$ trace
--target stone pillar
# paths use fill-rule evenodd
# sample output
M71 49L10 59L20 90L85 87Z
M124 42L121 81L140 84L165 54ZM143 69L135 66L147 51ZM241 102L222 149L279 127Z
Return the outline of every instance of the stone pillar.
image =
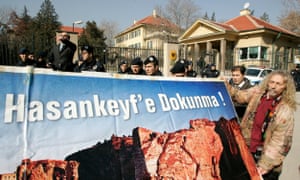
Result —
M220 66L220 70L221 72L225 72L225 68L226 56L226 46L227 42L226 39L222 39L221 41L220 48L221 59Z
M206 53L205 60L206 64L209 64L213 62L210 62L211 60L212 47L212 44L209 40L206 44Z
M200 54L200 47L199 43L195 43L194 48L194 53L193 62L195 62L199 60Z
M183 58L186 59L187 57L187 49L188 49L187 45L183 45Z

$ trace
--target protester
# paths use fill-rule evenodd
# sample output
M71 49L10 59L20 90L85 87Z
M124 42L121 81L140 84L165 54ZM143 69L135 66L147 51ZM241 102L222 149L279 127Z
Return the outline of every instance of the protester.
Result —
M36 62L34 52L30 51L28 54L28 58L27 65L34 66L36 66Z
M25 48L21 48L19 51L18 56L19 54L19 58L16 64L16 66L27 66L28 62L28 53L29 53L28 49Z
M294 82L290 74L283 71L274 71L265 77L265 78L259 85L245 90L239 90L230 85L226 80L225 83L232 98L239 103L249 103L241 123L241 130L249 149L256 161L258 170L263 176L264 180L277 179L281 173L283 161L291 147L294 124L294 113L297 105L296 101L295 92L296 92Z
M295 69L294 68L291 72L291 74L294 80L296 88L296 91L300 91L300 64L296 64Z
M151 76L161 76L163 75L161 71L159 69L159 62L157 58L155 56L151 55L152 56L147 57L144 62L144 66L145 74Z
M41 51L38 55L36 62L36 67L39 68L46 68L46 61L47 53L45 51Z
M78 63L75 67L74 70L75 72L90 71L102 72L106 72L104 65L99 61L96 60L93 55L93 47L88 45L86 45L81 47L81 52L80 57L81 57Z
M189 77L197 77L197 72L193 70L193 62L189 60L187 61L186 62L187 69L186 76Z
M251 87L253 87L252 86L249 80L245 77L245 73L246 69L245 66L244 66L236 65L238 66L234 66L231 70L231 79L229 80L229 84L235 88L240 90L247 89ZM239 103L235 101L234 102L235 109L240 120L243 116L247 105L246 103Z
M121 74L127 74L128 73L130 68L129 69L127 60L121 60L118 67L118 73Z
M177 61L176 61L172 68L171 68L170 72L171 72L173 77L185 77L186 75L186 71L187 71L186 67L186 63L185 60L181 59Z
M57 44L55 44L49 54L48 61L47 65L55 70L66 71L73 71L74 67L73 58L75 52L77 48L77 46L73 43L70 40L70 35L64 32L57 36Z
M215 64L211 64L206 66L208 67L203 71L201 76L204 77L211 78L215 78L219 76L220 74L219 70L216 69L216 65Z
M128 73L128 74L139 75L145 75L145 72L143 68L143 62L140 57L138 57L134 58L131 62L130 67L130 69Z

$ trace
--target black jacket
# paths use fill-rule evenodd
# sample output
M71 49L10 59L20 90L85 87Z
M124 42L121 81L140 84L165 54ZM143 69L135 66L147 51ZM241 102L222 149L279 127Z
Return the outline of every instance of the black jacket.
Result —
M67 71L72 72L74 68L73 59L73 57L77 47L75 44L68 40L63 40L61 41L65 44L64 45L61 51L59 49L59 45L57 45L53 46L48 58L48 64L50 64L54 70Z
M297 92L298 91L300 91L300 70L295 69L291 71L291 74L294 80Z
M187 71L187 77L196 77L197 76L197 72L193 70L189 70L191 71Z
M100 61L97 61L94 59L90 61L82 61L84 62L80 65L75 66L74 71L76 72L89 71L102 72L106 72L106 70L104 66Z

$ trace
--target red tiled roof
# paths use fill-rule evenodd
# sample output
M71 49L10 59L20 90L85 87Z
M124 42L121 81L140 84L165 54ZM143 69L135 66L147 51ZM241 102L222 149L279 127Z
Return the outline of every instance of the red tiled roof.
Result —
M235 27L234 29L231 25L223 24L225 23L211 22L214 24L221 27L222 28L226 30L233 31L235 31Z
M60 30L62 31L69 32L73 32L73 27L71 26L61 26ZM84 29L80 27L74 27L74 32L79 34L80 35L83 33Z
M278 26L273 25L267 22L253 16L249 15L242 15L229 20L224 23L226 25L231 26L237 31L246 31L260 29L269 29L277 32L281 32L293 35L297 35L296 34L292 32Z
M152 15L148 16L136 22L136 23L129 27L129 29L133 28L140 25L145 25L162 26L166 26L166 28L173 28L178 29L179 27L167 19L162 17L158 15Z

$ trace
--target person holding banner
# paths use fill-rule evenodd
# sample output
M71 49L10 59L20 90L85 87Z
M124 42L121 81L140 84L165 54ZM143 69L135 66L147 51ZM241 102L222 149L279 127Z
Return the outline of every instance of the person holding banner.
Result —
M288 72L280 71L273 71L257 86L244 90L240 90L235 88L225 81L225 84L231 97L236 101L240 103L248 103L247 108L240 124L242 133L245 139L250 151L257 163L258 170L265 180L277 180L281 172L283 161L291 148L294 124L294 113L296 109L295 85L291 76Z
M229 80L229 84L234 87L240 90L251 88L252 86L249 79L245 77L245 73L246 69L245 66L244 66L236 65L238 66L234 66L231 70L231 79ZM247 105L247 103L244 103L242 104L235 101L234 102L233 101L234 105L236 111L239 118L240 120L243 116Z

